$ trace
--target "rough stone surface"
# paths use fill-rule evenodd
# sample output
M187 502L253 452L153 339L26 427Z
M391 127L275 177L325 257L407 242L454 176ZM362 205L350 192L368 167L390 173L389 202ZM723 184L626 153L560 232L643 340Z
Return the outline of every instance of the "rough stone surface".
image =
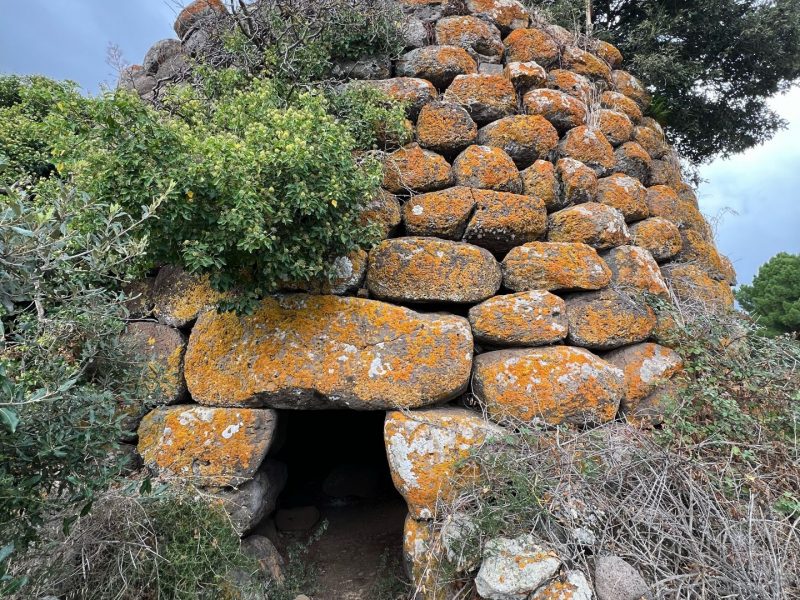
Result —
M434 85L425 79L406 77L399 77L390 79L372 80L358 83L357 85L367 85L377 89L398 102L405 102L409 103L408 114L410 118L415 119L424 105L437 98L437 91Z
M619 292L610 289L597 292L575 294L566 298L569 332L567 340L571 344L595 350L608 350L646 340L655 329L656 319L654 312L647 305Z
M384 428L384 437L390 469L395 486L405 499L412 517L420 519L429 519L435 517L437 499L451 500L457 492L459 480L466 482L475 474L460 464L475 448L481 445L489 438L500 438L505 434L502 429L483 420L480 415L467 409L452 407L445 407L406 412L396 411L387 413Z
M503 31L515 30L527 27L529 20L529 15L523 4L515 0L466 0L466 6L470 13L482 19L485 19L493 23Z
M408 515L405 521L403 539L403 558L406 574L415 587L415 600L446 600L448 594L446 578L439 576L438 570L441 565L441 554L435 550L436 542L432 522L413 519L412 515Z
M417 139L420 146L448 156L456 154L468 146L475 143L478 132L478 127L464 108L456 104L444 102L433 102L424 106L419 115L417 123Z
M175 31L179 38L184 38L187 33L193 28L219 15L228 12L221 0L195 0L190 3L179 13L173 26Z
M549 216L548 234L547 239L553 242L578 242L587 244L598 249L605 249L629 243L630 237L623 215L616 209L604 204L590 202L566 208L554 213Z
M337 60L334 64L332 70L332 76L338 79L373 80L387 79L391 77L391 60L386 56L364 56L354 60Z
M603 257L612 272L612 286L632 295L642 294L662 297L668 300L669 296L668 289L658 266L649 251L637 246L626 245L611 249Z
M623 94L615 91L604 91L601 95L601 107L618 111L625 114L631 119L632 123L638 123L642 118L642 114L641 109L637 103Z
M385 239L393 234L401 222L401 207L397 198L384 190L380 190L361 213L361 224L373 223L379 226L381 239Z
M422 149L416 144L412 144L389 154L385 162L383 187L392 193L427 192L447 187L453 183L453 174L450 166L442 156L431 151Z
M691 264L676 263L662 266L662 273L668 285L680 303L690 306L702 308L711 312L728 310L733 308L734 298L728 283L711 278L701 267Z
M680 232L677 226L667 219L660 217L652 217L633 224L630 228L632 243L649 251L657 262L662 262L668 260L677 254L682 249L682 240Z
M331 281L324 277L315 278L309 281L294 281L284 282L281 288L285 291L299 291L317 294L329 294L342 295L354 293L361 287L366 273L367 263L367 254L364 250L358 249L347 256L337 257L332 262L333 271Z
M518 92L523 93L532 88L543 87L547 84L547 72L542 66L535 62L509 62L504 66L503 75L513 83Z
M401 307L353 297L313 296L298 294L265 298L252 315L238 316L234 313L204 313L192 331L186 356L186 380L195 402L210 405L239 405L302 409L345 408L370 410L420 406L448 400L462 392L468 381L472 358L472 335L466 319L450 315L438 314L423 315Z
M436 87L441 90L445 89L457 75L477 73L477 63L464 49L454 45L444 45L440 46L428 46L414 50L404 55L397 63L396 70L397 76L416 77L428 80Z
M127 311L130 318L137 319L143 319L152 316L154 302L153 293L155 281L155 277L144 277L144 278L131 282L123 286L123 292L125 296L124 306Z
M166 266L160 269L155 281L153 290L154 312L155 317L161 322L172 327L184 327L196 319L200 313L209 310L213 310L216 306L226 296L212 289L208 277L201 277L190 275L178 267Z
M514 291L537 290L596 290L607 286L611 279L611 271L593 248L583 243L532 242L511 250L502 262L503 280L504 286Z
M623 173L637 179L645 185L649 184L651 165L652 161L649 155L639 143L631 141L623 144L616 149L615 154L616 163L615 172Z
M559 55L558 46L551 36L539 29L517 29L508 35L504 41L506 48L506 62L535 62L546 68L555 62Z
M283 570L285 565L282 557L271 541L266 537L258 535L252 535L242 540L241 547L243 553L257 561L259 571L268 581L272 581L281 584L284 580Z
M177 478L204 486L233 486L241 484L253 477L258 469L272 442L277 417L275 411L260 409L232 408L212 408L193 405L179 405L157 408L144 417L138 429L139 440L138 450L146 466L161 478Z
M509 155L499 148L482 145L472 145L459 154L453 164L453 174L457 185L483 189L519 193L523 190L519 172L514 162Z
M412 196L403 208L404 220L407 234L411 236L428 236L454 240L462 239L466 227L473 214L476 203L476 198L481 194L493 192L460 186L456 186L441 191Z
M477 590L481 598L492 600L524 600L556 574L561 565L561 561L553 550L541 545L532 535L525 535L514 539L504 538L496 538L487 542L483 560L475 580Z
M579 571L568 571L567 573L541 588L532 596L531 600L593 600L593 595L592 588L584 574Z
M546 158L556 148L559 139L557 130L543 117L536 115L516 115L498 120L484 127L479 131L477 140L478 144L500 148L508 154L520 169L528 167L536 160Z
M562 200L562 206L567 206L571 204L578 204L595 201L598 190L598 178L594 171L581 162L571 158L561 158L556 164L556 171L559 177Z
M585 124L587 114L586 105L576 98L562 91L549 89L534 89L524 93L523 102L525 112L530 115L541 115L553 124L560 133Z
M583 75L595 80L609 81L611 78L611 70L607 63L589 52L575 46L568 46L561 52L561 61L565 68L570 70L578 74Z
M501 38L501 34L495 25L474 16L451 16L439 20L436 24L435 32L437 43L443 45L450 45L459 47L467 51L479 62L500 62L504 51L504 47Z
M548 212L554 211L564 207L564 204L559 189L559 183L556 177L555 169L552 162L541 160L537 160L529 167L520 173L524 194L538 198L543 201Z
M179 40L175 39L165 39L157 42L149 49L143 60L142 66L144 73L151 75L155 75L163 63L170 58L181 53L181 44Z
M183 374L184 357L186 346L186 338L181 332L173 328L159 323L143 321L136 321L128 324L122 338L124 346L132 352L136 367L142 369L141 385L148 403L161 404L171 404L182 401L186 394L186 385Z
M643 420L659 422L663 416L667 401L674 387L669 380L683 368L683 361L678 353L666 347L651 343L642 343L613 351L605 355L606 360L622 370L625 376L625 393L620 407L622 412L630 419L636 422Z
M493 297L470 309L469 319L475 339L485 344L503 346L537 346L555 343L564 339L567 334L566 306L562 299L546 291L534 290Z
M613 148L601 131L593 129L587 126L578 126L568 132L559 145L559 151L563 156L572 158L582 162L594 170L600 176L610 172L616 161Z
M624 379L622 371L584 349L567 346L555 346L546 348L499 350L478 355L475 360L473 387L475 394L485 403L490 418L498 420L510 418L553 425L564 423L582 424L607 422L614 418L624 392Z
M617 146L630 140L633 135L634 130L634 126L629 116L622 112L608 109L601 109L599 112L599 127L601 131L612 146Z
M735 284L735 274L730 264L718 251L713 243L694 230L686 230L681 232L682 242L682 249L675 257L675 261L694 264L706 271L711 278Z
M650 95L640 81L629 73L621 70L616 70L611 73L612 84L617 91L634 100L643 110L649 106L651 99Z
M517 101L514 87L510 81L501 75L471 74L473 75L460 75L456 77L447 89L444 95L445 100L461 105L467 110L474 121L480 125L514 114L516 110Z
M620 557L613 555L600 556L596 561L594 582L598 600L652 600L653 596L648 588L647 584L638 571Z
M377 298L402 302L439 302L470 303L479 302L495 294L500 286L502 276L499 265L491 254L486 250L470 244L424 237L405 237L385 241L371 250L367 279L367 287Z
M620 172L598 180L598 190L597 201L601 203L615 208L621 212L628 223L649 217L649 211L646 201L647 189L637 180Z
M539 239L545 235L547 220L545 204L541 199L531 196L483 190L472 190L475 201L474 212L466 228L464 236L465 241L501 254L519 245Z
M595 54L600 58L609 64L612 69L618 69L621 65L623 61L623 57L620 51L613 45L604 41L597 41L596 43Z
M669 148L664 137L664 134L659 125L658 131L651 127L641 125L636 127L633 132L633 139L643 147L653 159L660 159L668 152Z

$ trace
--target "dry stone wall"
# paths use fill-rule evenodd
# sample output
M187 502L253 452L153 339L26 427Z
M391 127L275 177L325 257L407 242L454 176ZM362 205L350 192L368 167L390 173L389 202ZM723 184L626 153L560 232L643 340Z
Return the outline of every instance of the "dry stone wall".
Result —
M658 342L669 326L650 306L651 298L701 304L712 310L730 309L735 275L728 260L718 253L691 187L682 181L679 163L657 122L643 116L650 100L646 87L622 68L622 55L610 44L577 39L562 28L545 23L514 0L403 0L408 51L382 72L384 79L354 80L347 85L370 85L409 105L408 118L415 131L415 142L386 152L383 189L366 210L363 219L380 223L385 239L366 253L339 259L341 278L333 283L288 287L315 293L285 293L266 298L252 316L218 313L213 309L220 296L204 281L170 266L136 288L143 295L131 305L133 316L158 322L132 323L128 333L166 372L163 403L144 417L138 430L139 450L146 466L159 476L194 482L230 499L239 490L254 508L237 517L237 528L246 533L274 502L286 476L268 457L279 409L386 410L385 441L394 483L409 505L405 544L410 574L425 589L424 553L439 500L450 497L459 460L493 436L500 436L508 419L544 425L605 423L618 418L659 420L666 395L679 389L680 356ZM559 559L529 539L494 540L500 551L478 566L478 590L483 598L589 598L585 575L561 570ZM148 97L161 73L186 65L194 36L202 35L202 22L225 8L216 0L199 0L180 13L175 29L182 40L160 41L120 83ZM346 73L373 77L376 70L354 65ZM471 407L476 401L485 407L490 423ZM422 597L446 597L429 585ZM384 64L382 57L365 57L364 64Z

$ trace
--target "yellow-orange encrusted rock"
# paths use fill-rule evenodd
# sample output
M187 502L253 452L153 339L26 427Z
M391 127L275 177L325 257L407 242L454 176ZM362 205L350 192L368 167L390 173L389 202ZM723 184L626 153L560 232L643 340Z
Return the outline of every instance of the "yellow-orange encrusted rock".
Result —
M615 165L616 161L613 148L601 131L582 125L569 130L559 145L559 151L562 156L568 157L582 162L594 170L600 176L609 172Z
M536 160L546 158L557 146L559 140L558 131L544 118L537 115L515 115L494 121L480 129L477 140L478 144L500 148L508 154L520 169L528 167Z
M633 130L633 139L643 147L653 159L661 158L668 152L669 147L660 128L657 130L651 127L640 125Z
M171 404L181 401L187 392L183 372L184 358L186 343L184 335L178 330L163 324L147 321L135 321L128 324L122 337L123 347L132 353L133 367L141 369L141 388L149 404Z
M482 74L458 75L447 89L444 95L445 100L461 105L467 110L474 121L481 125L515 113L517 104L516 92L511 82L501 75Z
M453 164L453 172L456 185L516 193L522 192L522 184L519 172L514 162L509 155L499 148L482 145L472 145L459 154Z
M652 217L633 224L630 228L632 243L649 251L657 262L663 262L675 256L682 249L682 240L680 232L677 226L669 220L662 217Z
M146 467L162 478L176 478L204 486L234 486L243 483L254 475L261 464L272 442L277 419L275 411L264 409L230 408L213 408L194 405L177 405L157 408L144 417L138 429L138 450Z
M624 143L617 148L615 152L616 165L614 171L626 174L637 179L645 185L649 184L652 159L643 147L635 141L629 141Z
M444 102L433 102L424 106L419 115L417 123L417 140L422 147L444 155L452 156L475 142L478 134L478 127L465 109L456 104Z
M615 90L634 100L642 109L646 109L649 105L652 97L639 80L628 72L620 70L614 70L611 74L611 79Z
M388 155L385 162L384 171L383 187L392 193L427 192L447 187L453 183L453 174L449 163L440 155L422 148L417 144L411 144Z
M547 72L542 66L535 62L531 61L527 62L509 62L505 64L503 75L513 83L518 92L523 93L532 88L545 86L547 82Z
M662 159L655 159L651 161L650 182L651 185L667 185L675 187L680 186L682 175L679 161L676 156L675 159L668 154Z
M415 587L415 600L446 600L453 595L448 593L450 582L442 566L443 550L438 543L432 521L414 519L409 513L405 520L403 538L403 558L406 575Z
M632 296L642 293L654 296L659 296L669 299L669 292L660 270L656 262L648 250L637 246L625 245L610 250L603 257L612 272L612 286L623 291Z
M537 346L555 343L564 339L567 334L567 322L564 300L544 290L532 290L507 295L495 296L470 309L469 318L475 339L486 344L505 346Z
M520 173L524 193L540 199L544 202L546 209L550 212L563 208L564 204L559 193L559 183L556 177L555 169L552 162L541 160L537 160L529 167Z
M571 204L577 204L594 201L598 191L598 178L594 171L581 162L571 158L561 158L556 164L556 172L559 179L562 198L562 207Z
M470 13L480 18L488 20L504 31L521 29L527 27L529 22L529 15L524 5L516 0L466 0L466 6Z
M566 299L569 327L568 342L574 345L597 350L608 350L646 340L656 327L656 316L652 309L644 302L611 289L572 295Z
M394 484L406 501L411 516L418 519L430 519L436 515L437 500L445 501L452 500L459 488L459 483L466 483L478 474L475 469L463 464L464 459L489 439L500 439L505 432L495 425L487 422L478 414L464 408L444 407L405 412L398 411L388 412L384 425L384 438L388 460Z
M646 200L647 191L640 181L622 173L615 173L598 181L598 190L597 201L617 209L622 213L628 223L646 218L650 215Z
M646 201L649 211L652 216L662 217L668 219L680 228L684 225L684 221L682 211L682 202L675 191L671 187L663 185L658 185L647 188Z
M410 51L403 56L396 64L396 72L398 76L420 78L428 80L436 87L441 90L445 89L457 75L475 73L477 72L477 63L463 48L453 45L443 45L439 46L428 46Z
M607 286L611 279L611 271L593 248L581 243L531 242L511 250L502 262L503 280L505 287L515 291L540 290L595 290Z
M617 146L630 140L633 134L634 126L630 118L624 113L619 111L608 109L600 109L599 114L599 127L601 131L612 146Z
M440 191L412 196L403 208L404 220L407 234L413 236L428 236L446 239L459 240L463 237L464 232L475 207L477 194L482 191L471 188L457 186Z
M561 57L562 64L568 69L578 74L583 75L595 80L610 81L611 77L611 69L607 63L590 53L575 46L566 46L563 51Z
M201 276L191 275L178 267L166 266L160 269L155 281L153 290L154 314L159 321L173 327L184 327L196 319L201 312L214 309L220 301L227 297L223 294L216 291L211 287L208 276Z
M579 571L568 571L540 588L531 596L531 600L592 600L593 596L592 588L584 574Z
M584 76L565 69L555 69L548 72L547 85L548 88L562 91L572 96L585 103L590 98L592 90L592 84L590 80Z
M484 190L472 190L475 201L474 213L467 226L463 237L464 241L480 246L501 254L516 246L542 238L546 232L547 222L547 215L544 203L541 199L532 196Z
M473 387L476 395L486 406L490 419L499 420L509 418L555 425L566 423L580 424L608 422L614 418L624 391L623 372L586 350L567 346L555 346L546 348L502 350L480 354L475 360Z
M620 211L607 205L594 202L590 202L566 208L551 214L549 218L547 239L551 242L578 242L587 244L598 249L605 249L626 244L630 239L623 215Z
M517 29L509 34L505 39L506 53L505 57L507 62L535 62L546 68L555 62L559 55L558 46L551 36L539 29Z
M381 239L386 239L394 232L401 221L401 208L398 199L393 195L384 190L380 190L367 205L361 214L360 221L363 224L375 224L380 230Z
M622 65L623 57L620 51L613 45L604 41L597 41L595 49L595 54L606 62L613 69L617 69Z
M660 421L670 394L675 391L676 386L670 385L669 380L683 368L683 362L679 354L669 348L653 343L642 343L613 351L605 355L606 360L622 370L625 376L625 393L620 407L626 416L636 422L647 420L654 422Z
M525 112L530 115L541 115L553 124L559 132L563 132L582 125L586 120L587 113L585 104L576 98L559 90L545 89L533 89L524 94L523 101Z
M443 45L457 46L467 51L475 58L481 62L500 62L504 49L500 32L493 24L473 16L453 16L440 19L436 24L435 31L437 43Z
M367 86L377 89L395 101L408 104L407 113L411 119L415 119L424 105L437 98L437 91L434 85L426 79L406 77L399 77L390 79L365 81L354 84Z
M642 118L642 113L641 109L637 103L620 92L606 91L601 94L601 106L604 108L618 111L627 115L633 123L639 122Z
M733 309L734 297L729 285L725 282L712 279L700 266L684 263L673 263L662 266L662 273L667 283L679 302L691 306L698 307L711 312Z
M415 407L444 401L460 393L468 382L472 352L472 335L466 319L450 315L426 315L381 302L352 297L322 296L297 294L266 297L252 315L238 316L234 313L204 313L192 330L185 360L185 377L194 400L204 405L251 406L300 409L341 408L379 410L390 408Z
M711 278L723 281L729 284L735 284L735 273L730 265L718 251L712 242L708 241L696 231L690 230L681 231L682 238L682 249L675 257L675 262L691 263L703 269Z
M181 40L193 27L205 21L226 14L227 10L224 4L221 0L194 0L181 10L176 19L173 26L175 32Z
M479 302L495 294L500 286L502 276L499 265L491 254L486 250L470 244L424 237L407 237L386 240L371 250L367 279L367 287L374 296L392 301L407 302L439 302L472 303Z

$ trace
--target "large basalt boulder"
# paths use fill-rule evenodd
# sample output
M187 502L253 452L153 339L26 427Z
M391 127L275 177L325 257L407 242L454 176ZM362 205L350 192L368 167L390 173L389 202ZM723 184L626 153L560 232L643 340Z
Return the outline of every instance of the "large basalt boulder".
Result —
M593 54L575 46L566 46L561 54L561 61L564 68L568 69L578 74L583 75L592 79L609 82L611 78L611 70L607 63Z
M529 22L529 16L528 12L523 4L516 0L466 0L466 5L469 12L477 17L490 21L503 31L509 31L527 27Z
M595 201L598 191L598 178L594 171L581 162L571 158L560 158L556 164L556 171L560 183L561 205L565 206Z
M423 78L429 81L440 90L446 89L457 75L477 73L477 63L464 49L454 45L443 45L441 46L428 46L413 50L405 55L397 62L396 71L399 76Z
M515 291L538 290L596 290L607 286L611 279L611 271L593 248L583 243L532 242L511 250L502 262L503 280L505 287Z
M682 240L680 231L676 225L667 219L660 217L651 217L633 224L630 228L632 243L649 251L657 262L663 262L675 256L682 248Z
M477 396L486 406L490 418L497 420L509 418L530 422L541 422L551 425L566 423L578 424L607 422L614 418L624 392L624 379L622 371L584 349L567 346L555 346L546 348L501 350L485 353L476 357L473 379L473 388Z
M214 408L191 405L178 405L157 408L144 417L138 429L138 451L147 467L159 477L167 479L175 478L202 486L238 486L251 479L261 464L273 440L277 416L274 411L262 409L230 408Z
M603 257L612 272L612 287L622 290L631 295L642 295L659 296L665 299L669 299L669 292L660 270L649 251L637 246L626 245L611 249Z
M166 266L160 269L154 283L153 293L154 315L160 322L173 327L184 327L193 321L203 312L214 309L218 303L226 298L225 294L218 292L211 287L208 277L192 275L178 267Z
M634 132L634 125L630 118L623 112L609 109L601 109L599 112L599 128L611 145L616 147L630 140Z
M572 295L566 298L569 326L568 343L595 350L608 350L643 341L649 337L656 327L656 317L652 309L645 303L631 296L609 289L596 292L590 292Z
M504 50L500 32L497 27L486 21L472 16L451 16L439 20L436 24L435 31L436 39L438 44L455 46L465 49L477 60L481 62L500 63Z
M541 289L494 297L470 309L469 320L476 340L485 344L503 346L540 346L558 342L566 338L568 327L565 302L557 296Z
M461 186L457 186L440 191L417 195L410 198L403 208L403 217L407 234L411 236L427 236L455 240L462 239L468 222L471 218L476 204L476 199L479 195L498 193Z
M407 113L410 119L415 119L424 105L436 99L438 95L436 88L432 83L422 78L404 77L358 82L354 85L365 85L379 90L395 101L408 104Z
M584 243L598 249L606 249L626 244L630 241L630 236L622 213L616 209L600 203L590 202L563 209L554 213L549 216L547 240L553 242L575 242Z
M534 62L546 68L556 61L559 55L559 50L558 46L551 36L539 29L517 29L508 35L504 41L506 48L506 62Z
M445 100L458 104L466 109L474 121L480 125L514 114L517 107L516 91L510 81L501 75L478 74L460 75L456 77L447 89L444 95Z
M642 109L646 109L652 100L650 95L640 81L628 72L620 70L616 70L611 73L612 83L616 91L621 93L635 101Z
M562 155L582 162L594 170L600 176L610 172L616 161L613 148L601 131L585 126L578 126L568 132L559 145L559 150Z
M406 574L415 588L414 595L416 600L445 600L453 596L448 590L450 582L443 569L442 553L438 547L436 534L432 522L425 520L418 520L409 515L405 519L403 539L403 560Z
M163 64L172 57L180 54L182 50L180 41L176 39L165 39L157 42L148 50L143 60L142 67L144 72L148 75L155 75Z
M628 223L646 218L650 215L646 200L647 190L640 181L624 174L616 173L598 180L598 188L597 201L601 203L615 208L621 212Z
M637 103L620 92L612 91L603 91L600 98L602 107L608 109L616 110L625 114L629 117L634 124L639 122L642 118L642 113L641 109Z
M542 545L536 538L528 534L513 539L505 538L496 538L487 542L482 563L475 579L476 587L481 598L492 600L526 600L534 592L554 576L561 567L561 561L554 551Z
M384 428L384 437L389 465L395 486L407 502L411 516L418 519L429 519L435 517L437 501L451 501L462 485L467 483L478 474L462 464L469 454L490 439L499 439L505 434L503 429L486 421L478 414L466 409L453 407L445 407L407 412L396 411L387 413Z
M449 156L456 154L467 147L475 143L478 132L478 127L465 109L457 104L437 101L425 105L420 112L417 123L417 142L424 148Z
M519 172L513 160L502 149L483 145L472 145L459 154L453 164L453 171L455 179L457 185L490 190L519 193L523 190Z
M625 174L637 179L645 185L649 184L652 160L647 152L637 142L629 141L619 146L615 151L616 166L614 168L615 172Z
M560 132L565 132L582 125L586 121L587 113L586 105L580 100L560 90L546 89L534 89L525 93L523 97L523 103L526 114L543 116Z
M145 321L136 321L128 324L122 337L123 345L133 353L132 358L137 367L142 369L141 385L148 403L161 404L169 404L180 402L186 395L186 385L183 374L184 357L186 346L186 338L180 331L163 324Z
M431 151L422 149L416 144L411 144L388 155L385 162L384 171L383 187L392 193L396 194L416 192L426 192L444 188L450 186L453 182L453 175L450 165L443 157Z
M361 213L360 222L363 224L374 224L378 226L381 239L385 239L394 233L402 221L401 206L397 197L383 190L379 190L375 197L369 202Z
M177 17L173 27L179 38L183 39L191 29L205 24L227 14L227 10L222 0L194 0L181 10Z
M238 316L234 313L204 312L193 329L187 349L185 375L192 396L198 403L215 406L263 406L299 409L344 408L374 410L415 407L444 401L459 395L467 385L472 361L472 337L468 322L463 318L441 314L419 314L405 308L354 297L298 295L266 297L251 316Z
M547 84L547 72L542 66L537 63L532 61L526 62L507 62L503 71L503 75L513 83L518 92L523 94L532 88L543 87Z
M543 201L549 213L564 207L565 205L559 190L559 182L556 176L555 168L551 162L543 160L537 160L529 167L520 173L524 194L538 198Z
M588 78L565 69L555 69L548 72L547 83L547 87L551 89L559 90L572 96L583 102L587 102L591 96L592 90L592 83Z
M543 117L535 115L516 115L498 120L482 128L478 133L478 144L500 148L508 154L520 169L528 167L536 160L546 158L556 147L559 139L556 129Z
M500 287L502 277L499 264L487 250L470 244L422 237L408 237L387 240L371 250L367 279L367 288L378 298L400 302L438 302L471 303L479 302L493 296Z
M662 266L662 273L671 291L681 305L712 312L732 309L734 304L734 297L729 284L726 282L713 279L699 266L686 263L674 263Z

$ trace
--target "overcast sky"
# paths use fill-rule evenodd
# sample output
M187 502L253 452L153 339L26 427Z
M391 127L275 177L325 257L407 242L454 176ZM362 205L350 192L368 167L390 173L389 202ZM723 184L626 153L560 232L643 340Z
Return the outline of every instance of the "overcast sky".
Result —
M160 39L174 36L172 25L176 13L173 0L0 0L0 73L37 74L76 81L89 93L97 93L102 83L114 84L116 76L106 62L106 52L110 43L117 44L129 63L139 63L152 43ZM762 264L779 251L800 253L800 89L795 88L790 94L773 99L774 108L790 123L789 128L764 145L727 160L718 160L702 169L701 174L708 181L701 186L699 194L701 209L716 225L718 247L733 260L741 282L749 282Z

